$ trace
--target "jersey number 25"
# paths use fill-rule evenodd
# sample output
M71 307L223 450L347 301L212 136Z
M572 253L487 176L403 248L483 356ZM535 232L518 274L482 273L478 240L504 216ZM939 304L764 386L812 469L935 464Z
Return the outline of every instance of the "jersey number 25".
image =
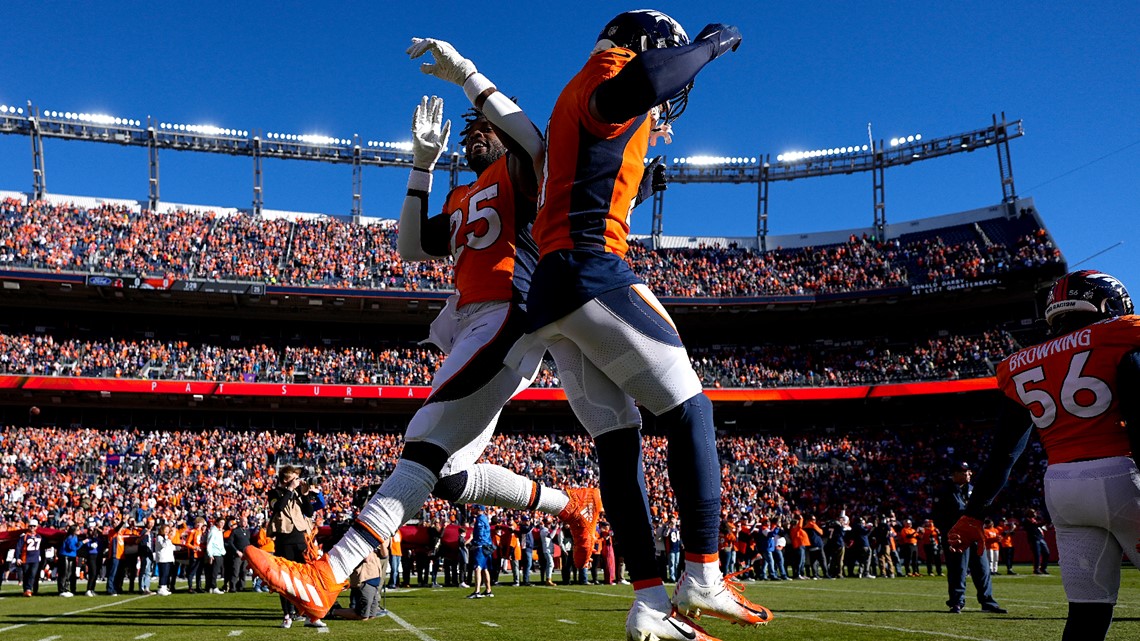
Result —
M453 252L456 256L466 247L477 250L485 249L492 246L500 237L502 224L499 213L494 207L481 204L498 196L498 183L495 183L472 195L468 200L468 205L465 220L462 210L458 210L451 214L453 234L451 241ZM483 234L476 234L472 227L478 220L485 220L487 227ZM468 230L461 240L460 235L463 230Z

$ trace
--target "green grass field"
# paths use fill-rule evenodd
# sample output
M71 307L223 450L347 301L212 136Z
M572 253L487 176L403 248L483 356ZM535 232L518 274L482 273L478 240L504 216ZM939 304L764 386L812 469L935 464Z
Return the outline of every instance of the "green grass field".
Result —
M969 585L967 610L958 616L945 612L945 580L937 577L864 580L849 579L748 584L748 595L775 611L775 621L764 628L746 629L706 619L706 630L725 641L772 638L784 641L946 639L1007 641L1059 639L1067 610L1058 574L1038 577L1023 574L995 577L995 595L1010 614L993 615L980 612ZM440 641L527 640L562 641L622 640L624 619L632 595L629 586L496 587L496 599L466 600L467 589L414 589L391 592L385 602L392 615L365 622L329 620L328 634L343 639ZM234 641L281 640L317 634L297 623L290 631L281 628L277 595L249 593L218 595L199 594L164 597L135 595L58 598L53 585L44 585L38 598L22 598L16 585L6 583L0 591L0 641L192 641L224 639ZM1140 573L1127 567L1110 640L1140 640Z

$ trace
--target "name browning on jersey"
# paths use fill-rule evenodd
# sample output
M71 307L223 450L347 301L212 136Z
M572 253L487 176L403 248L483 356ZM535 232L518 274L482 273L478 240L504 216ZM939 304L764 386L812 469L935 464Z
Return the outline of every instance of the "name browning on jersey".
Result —
M1089 347L1091 343L1091 329L1086 328L1081 330L1017 352L1009 358L1009 367L1011 371L1018 370L1025 366L1030 365L1051 355L1082 347Z

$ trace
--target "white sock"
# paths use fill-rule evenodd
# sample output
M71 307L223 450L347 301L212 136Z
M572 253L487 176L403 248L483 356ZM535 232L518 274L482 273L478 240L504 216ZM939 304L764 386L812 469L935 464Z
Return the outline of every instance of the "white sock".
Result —
M339 540L327 554L328 560L336 581L341 582L345 581L374 548L374 540L353 529L350 530Z
M685 566L685 572L697 583L701 585L708 586L713 585L722 579L722 575L718 561L706 562L699 562L686 559Z
M406 459L400 459L392 473L368 502L357 518L357 522L378 538L386 540L418 510L429 496L439 478L424 466ZM328 552L329 562L337 581L344 581L375 547L375 543L354 528Z
M653 585L634 590L635 601L639 601L645 604L654 610L662 612L671 612L672 606L668 592L662 583L657 581Z
M540 485L503 467L489 464L476 464L467 470L467 482L458 502L468 504L476 503L493 505L500 507L525 510L536 509L548 514L557 515L565 508L570 499L563 491Z

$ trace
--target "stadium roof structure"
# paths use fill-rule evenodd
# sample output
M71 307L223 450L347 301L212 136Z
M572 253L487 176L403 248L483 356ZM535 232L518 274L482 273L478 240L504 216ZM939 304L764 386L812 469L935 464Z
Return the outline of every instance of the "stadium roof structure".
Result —
M361 193L363 166L408 168L412 162L410 143L365 140L356 134L349 138L225 128L210 125L174 123L148 116L145 121L102 114L42 109L29 101L26 108L0 104L0 134L28 135L33 141L33 196L39 200L47 192L42 139L46 137L148 148L149 162L149 209L157 210L160 198L159 152L163 150L188 151L250 157L253 161L253 214L261 215L263 208L263 159L302 160L352 165L353 177L353 220L359 222L362 216ZM885 169L993 146L997 151L1002 201L1011 207L1017 199L1008 142L1024 134L1021 120L1007 121L1004 112L984 127L933 139L915 135L865 145L837 147L777 155L775 162L769 154L741 157L674 157L667 167L667 180L676 183L706 183L757 184L758 190L756 235L763 250L767 248L769 187L774 182L865 172L873 173L873 227L881 232L886 224ZM464 155L454 150L436 170L448 172L452 189L459 183L459 172L470 171ZM657 239L663 235L664 192L656 192L653 202L652 236Z

